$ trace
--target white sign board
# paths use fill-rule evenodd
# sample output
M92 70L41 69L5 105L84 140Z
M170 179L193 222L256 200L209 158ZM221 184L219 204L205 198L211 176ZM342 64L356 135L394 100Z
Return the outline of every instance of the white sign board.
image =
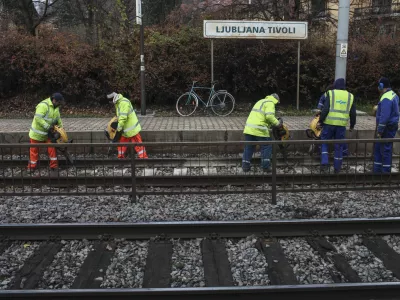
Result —
M346 43L341 43L340 46L340 56L341 58L345 58L347 57L348 49L348 44Z
M142 1L140 0L136 0L136 22L138 25L142 25Z
M228 38L259 39L307 39L308 35L308 22L260 21L243 21L221 20L204 20L203 27L204 25L204 38Z

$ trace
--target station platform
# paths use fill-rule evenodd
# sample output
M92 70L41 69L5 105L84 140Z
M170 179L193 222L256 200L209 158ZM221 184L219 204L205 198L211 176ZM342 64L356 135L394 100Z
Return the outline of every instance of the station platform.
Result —
M145 142L175 142L238 141L243 140L243 130L247 117L142 117L138 116L142 127L142 137ZM107 142L104 134L104 130L111 118L63 118L64 128L67 130L69 138L74 140L75 143L94 143ZM29 138L28 134L32 119L0 119L0 143L4 144L13 143L29 143ZM284 123L288 125L292 138L296 140L308 139L304 131L308 128L312 117L308 116L289 116L283 117ZM375 127L375 119L371 116L358 116L356 128L352 133L347 132L347 138L352 139L358 139L373 138Z

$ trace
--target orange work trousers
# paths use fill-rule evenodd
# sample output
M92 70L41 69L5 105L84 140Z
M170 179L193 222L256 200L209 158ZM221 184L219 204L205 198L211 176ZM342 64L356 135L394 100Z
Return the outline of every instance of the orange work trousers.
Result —
M28 169L34 169L37 167L39 156L39 148L37 147L31 147L30 150L30 159L28 165ZM48 147L47 149L50 161L50 168L58 168L58 164L57 155L56 149L53 147ZM30 139L30 143L32 144L47 143L51 143L50 139L47 140L47 142L38 141L33 139Z
M120 141L122 143L132 142L133 143L142 143L142 139L140 133L138 133L138 134L129 138L121 136ZM146 151L144 146L135 146L134 148L138 155L138 158L145 159L143 158L148 158ZM118 149L118 158L124 158L128 148L127 146L123 146L121 147L117 147Z

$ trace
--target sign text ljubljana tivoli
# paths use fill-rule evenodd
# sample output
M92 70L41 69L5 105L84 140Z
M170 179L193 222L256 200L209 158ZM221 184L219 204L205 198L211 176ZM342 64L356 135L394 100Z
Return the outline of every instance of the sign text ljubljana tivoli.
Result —
M233 38L256 39L307 39L308 31L307 22L295 22L261 21L248 21L214 20L204 20L204 38Z

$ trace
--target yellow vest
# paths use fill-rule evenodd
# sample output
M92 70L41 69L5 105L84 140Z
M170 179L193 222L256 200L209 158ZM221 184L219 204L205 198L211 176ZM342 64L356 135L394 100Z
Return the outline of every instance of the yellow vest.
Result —
M244 130L244 134L263 137L270 137L269 131L269 127L278 125L279 121L275 117L275 106L278 102L278 100L271 96L267 96L266 98L258 101L254 106L246 122Z
M347 91L343 90L329 90L328 94L330 101L330 107L329 112L324 122L324 124L332 125L337 126L346 126L350 117L350 112L354 99L353 95Z

